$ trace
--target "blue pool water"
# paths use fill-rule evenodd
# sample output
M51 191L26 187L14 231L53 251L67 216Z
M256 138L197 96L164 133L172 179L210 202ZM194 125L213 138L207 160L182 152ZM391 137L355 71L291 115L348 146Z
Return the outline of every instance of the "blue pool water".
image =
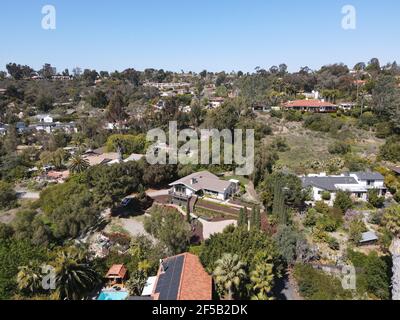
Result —
M125 300L128 296L128 292L124 291L102 291L98 297L97 300L117 300L115 301L121 300Z

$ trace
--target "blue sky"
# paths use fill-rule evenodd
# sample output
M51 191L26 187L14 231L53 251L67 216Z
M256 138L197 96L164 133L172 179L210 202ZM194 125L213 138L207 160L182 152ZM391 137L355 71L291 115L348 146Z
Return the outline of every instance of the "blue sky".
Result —
M0 0L0 70L9 62L28 64L38 70L43 63L50 63L60 69L78 67L112 71L133 67L139 70L151 67L177 71L184 70L200 71L206 69L213 71L252 71L257 66L265 68L284 62L288 64L290 70L296 70L303 65L317 68L327 63L342 62L352 65L359 61L367 61L373 57L379 57L383 63L396 60L400 63L400 20L398 16L400 4L397 0L157 0ZM41 29L42 7L47 4L54 5L57 11L57 29L50 31ZM357 13L357 30L345 30L341 29L342 7L348 4L355 6Z

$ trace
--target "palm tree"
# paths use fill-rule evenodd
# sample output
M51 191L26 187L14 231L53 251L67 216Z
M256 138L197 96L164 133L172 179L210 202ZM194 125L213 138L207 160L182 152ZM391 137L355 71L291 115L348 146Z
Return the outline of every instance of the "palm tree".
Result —
M244 264L239 259L238 255L224 254L221 259L216 262L217 267L214 272L214 276L217 284L221 285L224 289L228 291L229 300L232 300L233 296L233 290L239 287L241 281L246 275L244 268Z
M384 219L386 227L394 236L394 238L390 247L390 251L392 255L393 266L392 289L392 300L400 300L400 206L396 205L398 206L393 206L387 209L385 213Z
M17 281L18 289L21 291L32 293L32 294L37 292L41 287L41 275L39 270L37 266L30 262L28 266L24 266L18 267L19 271L17 275Z
M81 156L79 155L75 155L71 158L70 162L69 169L72 173L81 173L85 171L89 166L89 162Z
M95 285L99 283L100 278L96 271L88 264L82 252L75 248L71 247L58 253L55 263L56 277L57 289L59 293L60 299L77 300L83 298L85 294L91 290Z
M126 286L127 287L130 294L130 295L135 296L140 296L146 284L147 278L147 274L143 271L138 271L131 275L131 276L129 280L127 281Z
M252 283L254 292L259 292L253 297L257 300L270 300L269 295L272 289L274 282L273 265L266 263L257 263L255 270L252 271L250 279Z

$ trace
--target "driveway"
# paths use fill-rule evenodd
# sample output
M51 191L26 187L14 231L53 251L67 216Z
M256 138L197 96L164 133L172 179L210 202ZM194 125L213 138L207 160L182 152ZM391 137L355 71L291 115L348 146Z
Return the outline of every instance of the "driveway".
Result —
M125 219L119 219L118 221L123 229L125 230L133 237L144 235L154 240L154 238L149 234L145 231L142 221L136 217L137 218Z
M150 189L146 191L146 194L151 198L163 196L169 195L169 193L170 189L167 189L157 190Z
M199 221L202 223L203 227L203 237L205 240L210 238L212 234L222 233L225 228L230 225L237 225L237 221L235 220L228 220L217 222L209 222L203 219L199 218Z
M200 218L193 214L191 214L192 217L199 220L202 223L203 227L203 239L205 240L209 239L211 235L218 233L222 233L225 228L230 225L237 225L237 221L235 220L227 220L216 222L210 222ZM170 207L176 208L182 215L186 216L186 212L182 210L179 206L173 205L167 205Z

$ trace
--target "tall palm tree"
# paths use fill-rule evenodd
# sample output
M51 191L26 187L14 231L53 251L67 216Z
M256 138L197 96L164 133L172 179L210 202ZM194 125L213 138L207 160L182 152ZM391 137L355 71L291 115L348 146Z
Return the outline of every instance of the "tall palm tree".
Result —
M228 296L231 301L233 297L233 293L234 289L239 287L241 281L246 275L244 268L244 264L239 259L238 255L224 254L221 259L216 262L217 267L213 273L217 284L221 285L224 289L228 291Z
M393 206L387 209L384 216L384 219L386 227L394 236L390 249L392 256L393 265L392 290L392 300L400 300L400 207L398 204L397 206Z
M80 155L75 155L71 158L70 162L69 169L72 173L81 173L85 171L89 166L89 162Z
M37 292L37 291L41 289L41 275L38 266L30 262L28 266L24 266L18 267L19 271L17 275L17 282L18 288L21 292L22 291L28 292L32 294Z
M73 247L59 252L55 261L56 278L57 288L61 299L76 300L83 298L100 280L100 278L96 271L88 264L82 252Z
M273 265L266 263L258 263L255 269L251 273L250 279L253 286L253 290L258 293L254 296L259 300L269 300L269 294L271 293L274 282Z

